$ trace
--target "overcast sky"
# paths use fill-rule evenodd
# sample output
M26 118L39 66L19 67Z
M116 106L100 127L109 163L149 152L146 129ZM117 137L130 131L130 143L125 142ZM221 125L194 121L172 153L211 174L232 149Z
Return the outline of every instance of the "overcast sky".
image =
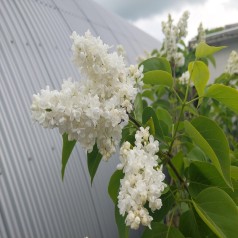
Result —
M116 13L138 27L161 41L164 38L161 30L161 21L166 21L168 13L172 14L174 20L176 23L186 9L191 13L188 21L188 29L189 33L186 40L189 40L197 34L197 29L200 22L203 23L204 28L212 28L234 23L238 23L238 0L164 0L94 0L107 9Z

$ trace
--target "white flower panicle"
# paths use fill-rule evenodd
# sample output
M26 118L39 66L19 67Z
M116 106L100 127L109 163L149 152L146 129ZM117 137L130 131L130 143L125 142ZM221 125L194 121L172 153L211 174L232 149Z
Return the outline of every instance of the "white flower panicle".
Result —
M206 41L206 34L202 24L201 22L200 24L197 30L198 30L197 43L204 42Z
M72 82L71 78L63 82L61 91L50 91L49 87L34 96L31 108L33 119L38 122L43 126L49 128L59 128L60 134L67 133L69 140L77 140L89 153L96 142L100 152L105 160L109 159L116 150L116 146L120 143L122 129L128 122L128 114L133 108L133 102L138 91L142 84L143 68L139 68L135 66L126 67L123 57L114 52L108 53L110 47L102 42L100 38L94 38L89 31L83 36L79 36L74 31L72 35L73 43L72 47L73 55L73 60L85 78L78 82Z
M189 71L184 72L181 76L181 77L178 78L179 84L180 82L183 86L184 85L188 84L190 76L190 75Z
M182 16L179 20L178 24L177 25L178 33L177 31L177 36L180 40L182 37L186 37L188 33L187 28L187 23L189 16L190 15L188 11L185 11Z
M185 61L184 55L180 52L177 52L174 56L174 61L176 66L178 67L182 67L184 65Z
M168 21L166 22L162 22L162 30L165 36L165 38L163 42L163 49L161 53L164 54L166 54L166 58L170 61L172 61L173 58L177 51L177 27L173 25L173 21L170 14L168 16Z
M149 134L149 127L145 128L145 129L141 127L136 133L135 138L136 139L134 148L129 142L125 142L120 149L120 159L121 163L116 167L119 169L123 169L125 176L120 182L121 183L118 198L118 206L121 216L127 214L125 222L127 226L129 226L133 229L138 229L140 224L150 227L150 223L154 219L149 215L149 211L144 206L147 202L152 212L161 208L162 204L160 197L166 185L163 181L165 177L162 171L162 167L158 168L158 157L156 154L159 150L159 141L154 140L153 136Z
M161 53L166 55L167 60L172 61L174 61L175 65L179 67L184 65L184 58L182 54L183 53L178 52L178 47L177 45L181 39L187 35L187 21L189 17L189 12L185 11L179 21L177 25L174 25L170 14L168 17L168 21L166 22L162 22L162 30L165 36L165 38L163 42L163 47Z
M233 50L230 54L229 56L225 70L225 72L229 73L231 75L238 74L238 54L237 52Z

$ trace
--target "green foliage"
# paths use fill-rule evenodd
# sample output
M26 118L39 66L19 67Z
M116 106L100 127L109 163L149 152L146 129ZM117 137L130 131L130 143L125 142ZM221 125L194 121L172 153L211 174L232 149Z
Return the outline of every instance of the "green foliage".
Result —
M237 181L238 181L238 167L234 166L231 166L231 178L232 178Z
M177 66L175 59L168 57L170 61L166 59L166 52L156 50L150 55L154 56L142 62L144 75L143 79L144 85L141 92L136 95L133 110L128 114L129 122L122 130L120 146L126 141L130 142L132 148L135 144L135 134L139 127L149 127L150 134L154 136L154 139L159 141L158 164L153 165L155 170L163 167L163 172L166 176L167 186L160 197L163 204L161 208L152 212L147 199L142 205L149 213L152 218L151 229L147 227L141 237L188 238L213 238L217 237L226 238L236 238L238 233L238 114L238 78L237 74L224 73L216 79L214 83L207 85L210 77L208 63L216 64L213 54L223 49L223 46L219 47L210 46L203 42L199 43L196 49L192 48L187 48L182 39L176 39L178 44L177 53L182 53L185 58L184 65ZM126 225L125 220L126 216L121 215L118 208L118 195L124 174L123 170L117 170L112 174L108 187L108 192L115 206L115 218L118 228L119 237L129 237L129 229ZM88 169L92 183L102 157L95 143L92 153L87 154ZM64 133L63 138L62 163L62 179L64 175L66 165L76 142L68 140L68 135ZM183 82L180 77L185 71L189 71L190 78ZM51 113L50 109L46 109L46 113Z
M204 96L207 97L209 97L215 99L226 106L232 110L237 114L238 114L238 90L234 88L220 84L214 84L209 87Z
M159 85L163 85L168 87L172 87L173 83L173 79L171 75L168 72L160 70L153 70L155 71L150 71L145 73L143 79L144 83L148 84Z
M161 200L162 198L163 204L164 204L160 210L157 210L154 212L150 214L153 216L154 221L159 221L157 222L163 221L166 216L170 210L171 210L175 203L175 198L173 192L175 191L170 190L169 191L161 195Z
M184 122L186 132L190 137L195 144L201 148L204 152L211 160L216 168L223 177L226 182L229 186L232 186L230 176L230 165L229 150L229 146L228 142L224 133L215 122L205 117L200 116L194 119L191 123L187 121Z
M151 229L147 228L146 229L143 234L142 237L143 238L176 238L184 238L184 237L179 230L171 226L167 226L160 223L153 222L151 225Z
M184 156L182 152L181 151L179 152L172 158L173 164L176 168L176 169L180 175L183 175L184 171ZM173 170L169 167L168 170L171 177L175 180L177 180L177 177Z
M197 58L201 58L206 57L212 55L217 52L221 51L222 49L226 48L226 46L222 46L218 47L212 46L207 45L205 42L200 42L197 47L196 50L195 55Z
M132 125L134 124L129 123L126 127L123 128L122 133L121 143L119 144L123 145L121 144L126 141L130 141L130 138L134 138L135 132L136 132L136 128ZM132 143L133 145L133 140Z
M145 98L147 98L151 100L152 102L154 99L154 95L152 91L150 90L145 90L144 92L143 90L142 96Z
M94 176L95 176L97 170L102 158L102 156L99 152L96 143L93 148L93 151L91 153L87 153L87 159L88 169L91 179L91 184L92 184Z
M129 227L126 226L125 221L125 217L121 216L118 209L117 204L118 199L117 198L119 190L120 184L120 178L121 180L124 176L124 174L122 170L116 170L111 177L108 187L108 192L112 200L115 205L115 218L118 229L119 237L121 238L125 238L129 237Z
M151 135L155 136L155 125L152 117L150 117L147 121L145 125L145 127L149 127L151 129L149 131Z
M188 68L192 82L193 82L197 91L199 97L201 97L204 95L204 91L210 76L209 71L207 66L204 62L200 61L189 62ZM199 98L199 105L202 101L201 98L200 100Z
M193 202L193 204L198 214L201 218L218 237L223 238L236 238L238 231L238 209L236 205L230 197L222 190L218 188L213 187L209 187L200 192L196 198Z
M172 117L168 111L160 107L158 107L156 111L156 114L158 119L163 121L166 125L167 123L168 128L171 129L173 123L172 118Z
M200 192L206 188L211 187L216 187L222 189L228 194L230 195L230 196L237 205L238 203L238 182L234 180L233 181L233 189L230 188L225 182L222 177L216 169L215 166L209 163L205 162L198 161L194 161L190 166L188 170L190 183L189 184L189 191L191 196L195 198Z
M128 238L129 236L129 228L130 227L126 226L125 221L125 217L124 217L120 215L119 210L116 204L115 207L115 217L116 223L118 228L119 238Z
M108 192L112 200L116 205L117 202L117 197L120 185L120 178L121 180L124 176L124 172L123 174L122 170L116 170L111 177L110 181L109 182L108 188Z
M143 65L144 66L143 73L150 72L148 71L160 70L168 72L170 74L172 73L171 68L169 63L165 58L161 57L154 57L149 59L148 59L142 62L139 66Z
M208 237L211 238L217 238L217 237L203 221L198 215L194 209L192 208L190 208L190 209L183 213L180 218L179 230L182 232L185 237L200 238Z
M76 141L75 140L71 141L68 140L68 136L65 132L62 137L63 141L62 154L62 167L61 171L62 179L63 181L66 166L69 159L71 153L76 143Z
M152 118L155 131L155 136L159 138L161 141L165 141L165 138L168 134L168 127L163 121L158 119L156 114L154 110L150 107L146 107L143 112L142 119L143 124L146 124Z

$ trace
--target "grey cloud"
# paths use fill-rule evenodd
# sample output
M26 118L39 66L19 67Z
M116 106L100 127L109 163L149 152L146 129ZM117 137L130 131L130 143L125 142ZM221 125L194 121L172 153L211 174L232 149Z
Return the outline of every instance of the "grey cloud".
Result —
M207 1L205 0L168 0L162 1L164 0L94 0L97 2L108 9L115 12L119 15L127 19L132 20L136 20L140 18L145 18L161 13L170 9L174 9L173 10L182 8L185 5L190 4L188 5L197 4L202 4Z

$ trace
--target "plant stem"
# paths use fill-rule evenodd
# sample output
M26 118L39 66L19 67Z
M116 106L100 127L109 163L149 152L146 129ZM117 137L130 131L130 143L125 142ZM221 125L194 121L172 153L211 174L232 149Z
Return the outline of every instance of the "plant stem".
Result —
M178 178L181 183L184 183L184 181L180 175L175 167L171 161L169 159L168 163L171 168L175 174Z
M175 128L171 143L168 151L170 152L168 153L171 153L174 142L176 138L176 135L178 130L179 124L183 114L183 109L184 111L185 104L183 103L182 105L178 119L178 121Z
M178 119L178 121L175 128L171 143L168 151L169 151L170 154L172 150L172 149L176 136L179 126L180 122L181 119L183 114L184 108L185 107L187 103L188 95L190 84L191 78L193 71L193 65L192 68L191 72L186 89L184 100L183 100L180 112ZM193 64L194 66L194 63Z
M177 97L180 102L180 103L184 103L183 102L181 98L174 88L173 87L173 91Z
M201 97L197 97L187 102L186 101L186 105L187 105L195 101L201 99L199 98L203 98L203 96L199 96Z
M179 180L180 182L188 192L188 189L186 183L180 175L176 168L171 161L172 155L169 155L165 153L161 152L159 152L160 157L164 157L166 159L164 163L164 164L168 163L168 164L173 171L176 176Z
M171 161L172 158L171 153L176 137L180 122L183 115L183 112L185 107L187 103L188 95L190 85L191 77L193 72L193 68L195 67L192 67L191 73L189 79L186 89L184 100L183 100L181 108L178 119L174 132L172 136L172 140L168 150L168 153L166 154L162 153L162 157L163 156L166 158L165 165L167 162L175 174L176 176L187 191L188 191L188 189L186 183L180 175L176 168ZM177 92L176 95L177 97Z
M166 236L166 238L168 238L168 237L170 230L172 224L175 211L176 210L173 210L172 215L169 222L168 230Z
M177 201L179 202L183 202L192 203L192 200L188 199L181 199Z
M129 114L128 113L129 119L137 128L140 128L142 126L141 123L140 123Z

